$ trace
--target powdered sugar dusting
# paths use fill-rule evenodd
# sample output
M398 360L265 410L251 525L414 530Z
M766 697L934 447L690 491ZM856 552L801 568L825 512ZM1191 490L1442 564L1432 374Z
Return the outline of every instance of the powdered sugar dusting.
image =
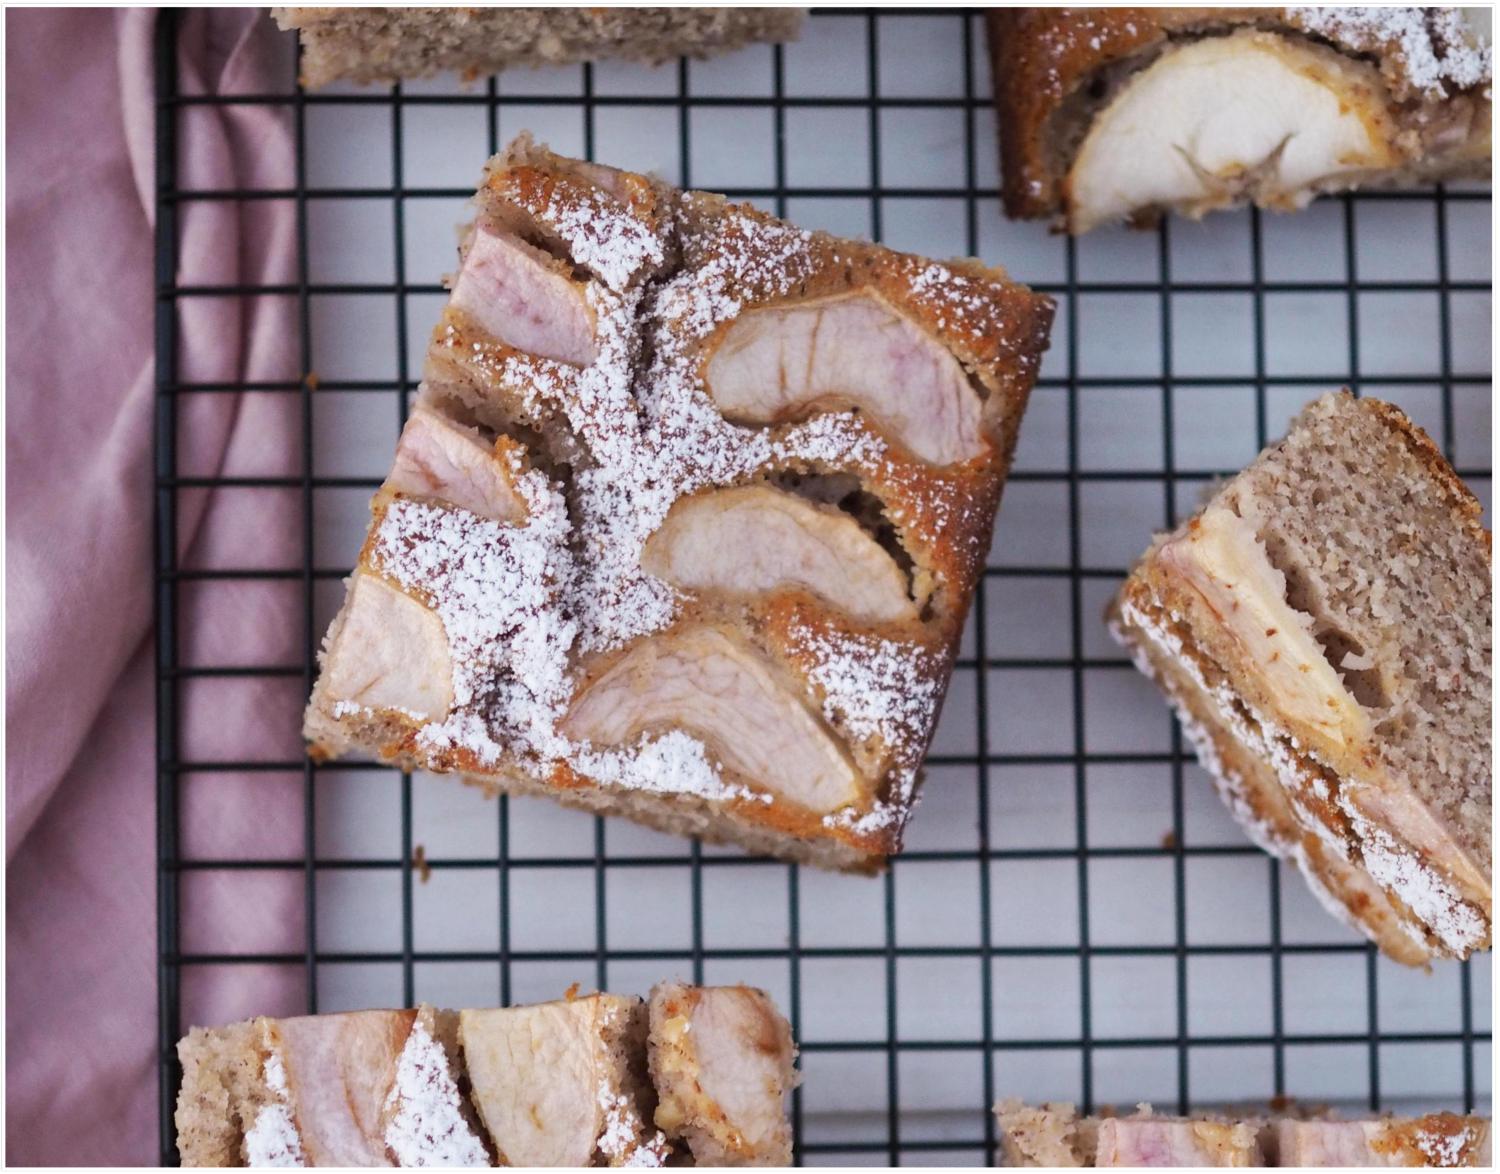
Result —
M1429 1165L1439 1168L1453 1168L1461 1165L1469 1147L1477 1143L1474 1129L1468 1122L1448 1117L1419 1119L1410 1143L1426 1158ZM1444 1122L1453 1121L1457 1127L1451 1129L1433 1128L1432 1121Z
M419 1016L413 1026L398 1061L396 1077L384 1105L387 1121L383 1140L401 1167L432 1166L488 1166L488 1154L460 1111L460 1097L443 1047L431 1036Z
M621 1083L624 1074L617 1059L610 1054L611 1040L618 1040L622 1033L629 1039L628 1006L640 1010L639 1000L630 1001L604 996L593 1001L597 1018L593 1040L595 1048L594 1060L598 1073L596 1103L600 1111L600 1125L594 1148L610 1166L661 1167L672 1151L663 1133L658 1130L647 1132L647 1126L633 1096Z
M276 1099L261 1108L251 1126L246 1132L244 1141L246 1164L251 1167L299 1168L307 1166L300 1138L291 1114L290 1097L284 1064L278 1052L272 1050L263 1061L263 1080Z
M702 742L682 730L672 730L655 737L643 736L634 746L611 750L573 749L569 761L581 773L603 784L663 794L691 795L714 800L741 799L772 802L769 794L724 781Z
M1388 7L1290 7L1286 14L1305 29L1360 52L1377 54L1389 51L1397 56L1404 80L1415 91L1440 99L1454 90L1463 90L1489 83L1492 75L1492 50L1458 8Z
M794 648L812 657L809 675L824 693L824 715L857 742L876 740L886 748L896 749L932 727L941 693L941 685L933 676L935 658L921 647L872 636L832 635L802 626L791 636Z
M647 1142L632 1149L620 1165L627 1167L664 1167L671 1154L671 1147L663 1133L657 1130Z
M902 827L914 803L921 752L935 723L943 690L941 657L924 647L867 634L832 633L795 621L788 632L788 647L807 667L808 676L822 693L825 718L853 744L881 760L890 760L887 795L864 812L846 808L823 816L823 824L864 835Z
M350 699L339 699L332 704L330 711L334 718L367 715L371 712L370 707ZM411 720L422 721L426 719L426 715L402 706L390 705L385 707L386 711L399 714Z
M664 1166L671 1149L664 1134L658 1130L647 1136L645 1124L633 1100L605 1083L598 1090L598 1100L603 1122L596 1148L613 1166L658 1167Z
M1464 901L1454 886L1412 852L1397 843L1389 833L1365 820L1356 817L1354 823L1361 842L1362 859L1365 867L1377 882L1396 893L1445 945L1460 955L1478 947L1488 936L1488 925L1482 914Z
M990 311L991 301L983 282L940 262L929 262L911 279L910 290L917 301L927 304L940 326L986 316Z
M662 265L665 258L662 239L616 201L599 190L590 190L580 202L565 200L555 193L543 216L564 239L574 260L594 273L610 290L623 291L645 268Z
M487 763L498 762L502 743L521 755L548 755L554 748L553 726L569 694L567 656L577 629L555 604L572 569L566 555L567 515L561 499L536 472L519 474L517 482L532 507L526 524L517 528L418 501L398 498L390 504L376 531L371 562L415 596L426 595L443 624L453 656L454 716L423 728L421 737L432 748L466 744ZM484 710L483 731L475 726L475 713Z

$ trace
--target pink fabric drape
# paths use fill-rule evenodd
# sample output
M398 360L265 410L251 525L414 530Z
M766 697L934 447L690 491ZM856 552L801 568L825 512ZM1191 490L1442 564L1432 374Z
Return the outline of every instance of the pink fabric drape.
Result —
M7 1079L7 1156L13 1164L154 1164L158 1158L156 830L152 619L154 94L153 11L70 10L7 12ZM185 665L298 664L305 646L298 584L231 580L181 583L177 595L179 662ZM231 391L178 396L178 476L271 478L300 472L299 406L296 395ZM224 772L182 775L177 792L183 855L218 858L301 855L300 779ZM178 381L227 383L297 379L295 303L283 296L183 298L179 320ZM290 490L215 488L177 491L176 552L182 568L296 566L300 560L299 496ZM179 204L180 284L284 283L294 272L295 219L289 200L198 200ZM299 678L181 681L181 759L297 758ZM301 878L294 873L208 872L184 873L181 894L183 948L225 951L300 949ZM177 117L179 188L288 188L293 180L288 111L271 105L185 108ZM182 93L285 92L291 52L260 9L182 13L177 62ZM305 997L296 969L229 967L183 972L184 1025L296 1009Z

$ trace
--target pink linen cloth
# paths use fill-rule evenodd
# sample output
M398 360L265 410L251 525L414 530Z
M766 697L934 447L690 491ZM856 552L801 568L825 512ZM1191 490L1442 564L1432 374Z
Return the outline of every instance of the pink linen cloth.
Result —
M153 10L58 9L7 11L7 959L7 1157L12 1164L154 1164L158 1161L156 828L152 616L154 103ZM281 477L301 472L298 395L236 391L237 383L297 380L295 301L268 295L183 297L178 318L177 381L229 384L231 391L178 396L177 475L187 477ZM179 665L300 664L305 646L299 581L185 581L176 587ZM178 784L181 854L198 858L297 857L302 855L301 776L221 771L182 774ZM180 568L297 567L302 559L298 490L188 487L176 490L175 550ZM180 680L179 759L298 759L302 680L295 676ZM218 953L301 950L303 891L298 871L204 871L181 874L181 948ZM289 200L214 200L178 204L179 284L266 284L294 279L295 216ZM291 187L293 158L286 107L233 105L186 108L177 116L179 188ZM181 14L177 72L182 93L287 92L292 54L262 11L214 9ZM187 966L182 970L182 1025L299 1010L306 998L300 967Z

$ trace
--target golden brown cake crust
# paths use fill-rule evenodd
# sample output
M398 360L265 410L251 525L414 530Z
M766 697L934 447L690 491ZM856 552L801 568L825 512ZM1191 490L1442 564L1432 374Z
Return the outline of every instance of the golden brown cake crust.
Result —
M1003 203L1012 218L1052 217L1063 206L1064 161L1055 158L1048 126L1062 104L1097 77L1138 57L1145 60L1175 39L1212 35L1243 27L1298 33L1331 45L1351 57L1375 61L1395 102L1416 105L1431 91L1429 54L1443 55L1444 45L1408 43L1377 23L1337 22L1315 15L1337 10L1272 8L1101 7L1097 8L1001 8L988 11L988 29L1000 138ZM1483 139L1489 141L1489 100L1486 92L1481 103ZM1488 172L1489 150L1485 145L1483 174Z

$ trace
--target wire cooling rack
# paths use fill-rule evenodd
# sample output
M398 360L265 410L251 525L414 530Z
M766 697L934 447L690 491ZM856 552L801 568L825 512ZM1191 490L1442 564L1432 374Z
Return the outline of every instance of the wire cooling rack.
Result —
M1252 848L1224 814L1159 698L1110 643L1098 617L1131 559L1215 477L1239 469L1306 399L1341 384L1397 401L1428 429L1487 503L1490 465L1490 195L1481 187L1326 199L1293 218L1241 213L1067 240L1001 217L981 13L972 9L815 12L800 43L699 63L514 71L467 90L450 83L204 98L183 91L172 53L182 18L164 11L159 31L157 513L162 1158L173 1160L174 1042L189 1023L372 1005L483 1005L555 997L572 981L637 992L668 975L767 986L794 1022L806 1080L793 1101L798 1160L808 1163L983 1163L997 1140L988 1106L999 1096L1187 1107L1284 1095L1376 1107L1485 1105L1490 1091L1489 958L1414 973L1388 963L1317 908L1297 877ZM416 380L467 198L484 158L522 128L555 146L735 195L801 222L940 256L978 254L1057 298L1058 316L905 853L881 879L838 877L678 840L529 800L489 801L463 786L349 762L316 767L297 755L296 715ZM194 287L180 282L181 224L197 202L246 210L263 201L292 208L298 256L288 281ZM191 382L178 360L193 308L224 298L282 301L299 365L285 380ZM265 189L194 189L186 165L196 119L234 104L277 110L291 145L287 184ZM285 412L301 439L275 476L203 471L193 461L195 407L222 394ZM185 518L204 504L259 495L285 501L290 560L262 566L260 536L212 534L226 558L179 550ZM249 617L236 664L195 654L191 618L206 592L280 591L292 635ZM284 712L287 736L236 750L192 745L204 713L216 732ZM251 808L216 806L231 786L246 790Z

